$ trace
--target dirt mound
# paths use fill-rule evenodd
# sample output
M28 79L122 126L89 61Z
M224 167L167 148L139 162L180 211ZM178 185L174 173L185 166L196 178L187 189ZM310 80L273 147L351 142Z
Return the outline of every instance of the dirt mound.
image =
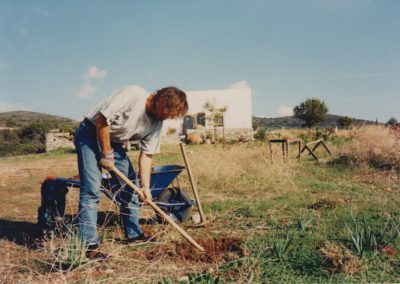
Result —
M213 238L196 240L205 250L205 252L201 252L188 243L175 243L155 248L145 254L146 260L150 261L153 260L167 257L170 258L179 259L183 261L194 262L205 262L209 263L216 262L224 262L233 260L248 255L239 238L227 237L221 237L219 238Z
M365 269L365 266L362 260L357 257L351 253L351 251L347 249L344 245L340 244L335 244L327 243L319 249L324 259L326 264L330 270L334 271L338 271L344 273L348 275L352 275L356 273Z
M312 204L308 206L308 209L319 210L325 208L334 208L345 203L346 203L346 201L340 198L327 197L319 200Z

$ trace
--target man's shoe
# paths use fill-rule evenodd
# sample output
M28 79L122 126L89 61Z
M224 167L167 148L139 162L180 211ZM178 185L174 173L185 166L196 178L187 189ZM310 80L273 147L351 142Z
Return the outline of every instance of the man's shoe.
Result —
M142 233L136 237L132 238L130 238L126 239L125 243L130 244L130 243L139 242L154 242L156 240L155 235L148 235L144 233Z
M86 258L93 260L105 260L110 258L110 255L100 250L99 246L97 245L89 245L89 246L86 251L85 256L86 254Z

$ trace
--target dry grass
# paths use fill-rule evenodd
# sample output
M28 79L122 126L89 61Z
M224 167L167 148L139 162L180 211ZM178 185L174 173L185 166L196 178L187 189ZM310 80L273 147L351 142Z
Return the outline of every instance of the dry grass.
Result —
M347 274L348 275L352 275L366 268L362 260L358 258L347 248L343 244L336 245L328 242L321 247L320 251L328 265L329 269Z
M352 141L339 150L338 155L341 162L355 166L370 166L385 169L399 169L400 165L400 141L394 132L389 128L381 126L362 126L364 127L354 129L351 134Z

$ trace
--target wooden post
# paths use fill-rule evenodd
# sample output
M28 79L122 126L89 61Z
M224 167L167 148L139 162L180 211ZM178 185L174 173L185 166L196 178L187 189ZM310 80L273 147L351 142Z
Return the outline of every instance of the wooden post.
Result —
M214 144L215 148L217 144L217 134L216 127L214 124Z
M225 148L225 129L224 125L222 125L223 137L223 148Z
M299 152L297 158L298 156L299 160L300 162L301 150L301 140L299 140L298 144L299 142Z
M286 142L284 142L286 145L285 144L286 148L286 158L289 159L289 143L287 139Z
M269 145L269 147L271 162L273 158L272 147L272 142L270 141L268 143Z

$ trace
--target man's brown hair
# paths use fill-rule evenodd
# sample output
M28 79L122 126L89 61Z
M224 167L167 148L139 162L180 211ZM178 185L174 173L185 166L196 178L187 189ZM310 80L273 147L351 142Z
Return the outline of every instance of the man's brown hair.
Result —
M152 107L153 113L157 118L162 120L176 118L185 116L188 110L188 105L185 92L175 87L167 87L159 90L155 93L152 99Z

